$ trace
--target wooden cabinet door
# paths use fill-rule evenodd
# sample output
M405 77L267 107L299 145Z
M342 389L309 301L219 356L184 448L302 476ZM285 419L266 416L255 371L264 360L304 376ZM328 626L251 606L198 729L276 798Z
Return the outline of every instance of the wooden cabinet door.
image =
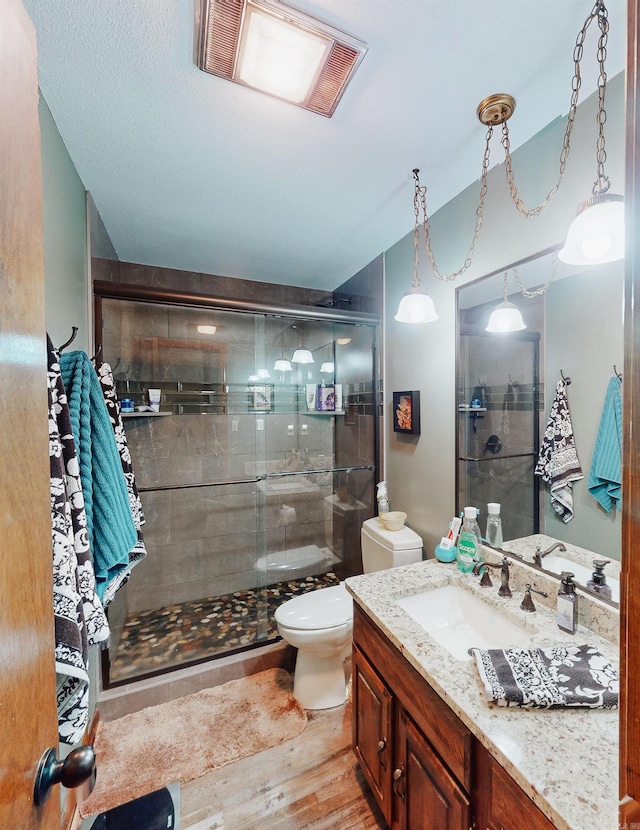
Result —
M397 714L396 753L392 777L396 804L394 830L465 830L469 830L471 823L470 817L471 813L469 798L403 709L399 709Z
M3 391L0 406L0 485L1 489L0 534L2 554L0 564L0 735L0 827L13 830L54 830L60 826L60 788L55 786L52 797L39 809L33 805L33 787L38 761L44 750L58 745L55 692L53 589L47 412L46 359L42 233L42 195L36 47L34 29L20 0L0 0L0 243L0 387Z
M520 825L528 830L553 830L554 826L520 787L484 747L478 744L475 753L475 765L476 771L474 793L474 805L479 827L483 830L509 830Z
M388 823L391 824L391 813L392 801L391 794L392 734L392 698L390 692L361 652L355 646L353 654L352 687L353 705L353 748L368 782Z

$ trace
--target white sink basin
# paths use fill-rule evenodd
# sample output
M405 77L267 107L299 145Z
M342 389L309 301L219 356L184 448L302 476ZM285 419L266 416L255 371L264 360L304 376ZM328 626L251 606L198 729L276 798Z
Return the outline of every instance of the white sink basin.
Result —
M469 591L454 585L447 585L442 587L403 598L396 601L423 629L458 660L470 660L471 656L466 652L471 646L485 649L498 649L517 646L526 646L536 628L526 623L519 623ZM510 603L515 600L503 600Z
M592 577L593 568L588 567L573 561L563 556L552 553L542 559L542 567L557 574L566 571L573 573L576 580L584 587ZM612 588L612 601L619 602L620 595L620 584L618 579L608 574L605 567L605 575L607 584Z

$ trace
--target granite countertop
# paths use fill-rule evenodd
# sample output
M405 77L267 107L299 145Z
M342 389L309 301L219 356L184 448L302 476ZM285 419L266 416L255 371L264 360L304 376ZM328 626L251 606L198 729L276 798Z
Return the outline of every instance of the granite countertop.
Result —
M548 647L558 644L593 645L619 669L619 653L615 643L600 634L596 625L588 629L580 624L575 636L558 629L554 612L538 602L541 598L535 595L536 613L526 613L519 608L524 594L514 589L526 578L526 566L512 563L512 572L524 569L524 574L511 581L513 597L505 600L497 595L500 573L492 571L494 588L480 588L478 578L458 571L455 563L447 564L432 560L394 569L348 578L345 583L354 600L425 679L559 830L613 830L618 827L618 710L570 709L542 710L499 706L487 702L474 660L456 660L395 602L400 598L448 584L463 584L516 620L536 628L527 647ZM598 601L580 597L580 603L592 602L594 610L588 618L598 621Z

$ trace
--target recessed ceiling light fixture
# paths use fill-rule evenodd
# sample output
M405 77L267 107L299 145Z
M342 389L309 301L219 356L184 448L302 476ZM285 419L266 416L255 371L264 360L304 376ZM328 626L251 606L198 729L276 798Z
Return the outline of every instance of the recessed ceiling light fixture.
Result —
M367 50L366 44L338 30L276 0L201 0L198 10L197 29L197 66L204 71L283 99L324 116L331 117L346 87Z

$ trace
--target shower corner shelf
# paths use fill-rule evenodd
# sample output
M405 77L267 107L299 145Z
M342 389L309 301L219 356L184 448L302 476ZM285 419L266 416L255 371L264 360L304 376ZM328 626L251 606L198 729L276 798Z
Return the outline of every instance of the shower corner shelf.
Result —
M458 408L459 412L463 412L472 414L479 412L486 412L488 408L484 407L471 407L468 405L459 405Z
M144 411L138 412L121 412L121 417L124 418L156 417L170 416L174 413L171 411L162 411L158 412Z

